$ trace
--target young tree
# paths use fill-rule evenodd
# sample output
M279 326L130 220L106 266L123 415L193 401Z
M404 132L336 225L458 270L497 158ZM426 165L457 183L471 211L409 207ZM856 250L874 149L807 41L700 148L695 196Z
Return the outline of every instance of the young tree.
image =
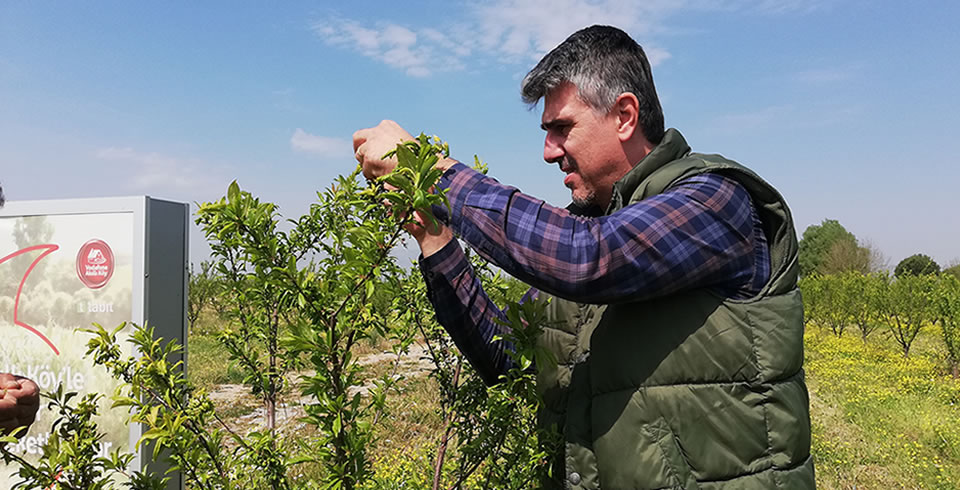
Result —
M302 394L313 399L304 420L318 428L318 437L307 446L315 448L315 460L325 465L327 486L353 489L371 475L366 451L372 437L372 423L384 409L386 392L396 381L385 375L366 403L357 387L363 385L362 368L352 353L361 340L391 336L389 303L374 300L376 290L391 287L399 270L390 252L401 240L404 227L412 223L414 211L447 204L442 192L431 191L442 172L433 166L449 147L422 135L417 140L397 146L398 165L392 173L380 179L394 190L384 191L375 184L362 188L358 182L359 167L350 176L338 178L319 198L307 214L292 223L289 233L277 229L278 215L275 205L262 202L232 183L225 198L200 206L198 221L210 241L219 274L223 277L233 304L231 315L237 324L220 335L233 360L246 372L246 380L265 404L268 432L274 433L277 398L283 388L287 372L306 361L315 374L302 377ZM384 199L392 205L388 210L383 204Z
M881 276L874 274L863 274L851 271L842 275L842 281L846 296L850 302L850 320L860 331L862 340L866 343L868 335L879 327L881 301L882 281Z
M258 488L291 489L286 469L299 461L285 454L275 443L276 439L271 432L253 431L245 435L238 434L219 418L209 397L188 383L182 369L183 361L169 362L182 356L183 350L175 339L167 340L155 337L153 328L136 326L129 340L135 347L139 357L123 356L116 334L124 328L124 323L110 332L95 323L94 328L85 331L94 335L87 343L87 354L95 364L105 367L113 377L124 382L113 397L115 407L129 407L132 422L141 423L144 431L136 445L153 444L153 458L163 458L180 470L189 488L208 490ZM230 447L224 441L228 438L232 441Z
M823 306L822 319L837 337L841 337L854 312L856 299L853 291L846 280L846 276L836 275L827 275L821 277L823 300Z
M955 379L960 378L960 279L952 275L943 274L938 282L935 297L936 312L941 329L942 336L952 374Z
M906 274L890 283L883 297L883 311L892 335L902 349L904 356L908 356L912 344L923 325L929 323L935 319L933 299L936 277L928 275L919 275Z
M815 325L822 325L824 316L825 302L822 276L815 274L809 274L800 278L798 282L798 287L802 294L804 309L804 326Z
M228 189L228 197L214 203L203 204L198 211L197 223L201 226L210 244L217 271L224 279L226 293L231 299L230 318L236 321L234 328L227 328L220 334L220 340L229 352L231 361L236 363L247 373L244 382L252 386L253 394L261 397L265 408L267 429L271 432L275 429L277 396L283 387L285 373L296 365L297 358L289 355L279 342L284 314L292 311L294 299L283 282L289 266L306 255L307 250L298 249L290 242L288 234L277 229L278 217L274 204L263 202L243 190L234 182Z
M213 263L209 261L202 261L199 274L191 263L189 271L188 300L188 308L187 312L190 327L193 329L202 311L209 306L211 306L216 296L221 293L220 288L220 281L213 267Z
M92 419L98 414L98 400L102 395L92 393L85 395L79 403L70 403L78 394L74 392L64 392L62 383L54 392L42 394L50 400L47 408L56 411L58 418L49 437L41 449L41 458L34 464L12 451L8 445L17 443L16 433L0 437L0 457L6 465L15 464L19 466L18 475L22 480L13 487L19 489L96 490L116 488L115 477L122 476L130 479L124 486L133 490L161 490L165 488L168 478L126 470L134 458L134 454L122 453L118 447L107 457L101 456L101 441L105 435ZM20 428L17 432L22 436L25 429Z

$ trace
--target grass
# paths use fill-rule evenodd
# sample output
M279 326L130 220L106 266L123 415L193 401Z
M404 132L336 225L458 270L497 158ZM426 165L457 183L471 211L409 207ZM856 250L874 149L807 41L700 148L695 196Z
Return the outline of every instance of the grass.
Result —
M368 484L368 488L398 489L409 488L428 488L432 484L433 470L432 465L442 433L443 427L440 411L438 388L432 378L418 377L404 380L401 384L399 396L394 397L376 430L377 445L370 450L375 478Z
M210 391L216 384L241 383L243 379L242 372L230 366L226 349L221 345L213 335L191 334L189 338L188 351L188 368L187 373L189 381L196 386L203 387Z
M808 330L805 338L807 382L811 397L811 416L813 427L812 451L815 459L818 487L828 489L879 488L917 488L956 489L960 480L960 383L949 375L937 342L938 331L928 326L921 334L908 359L904 358L898 347L879 330L865 343L853 334L838 338L823 330L815 328Z

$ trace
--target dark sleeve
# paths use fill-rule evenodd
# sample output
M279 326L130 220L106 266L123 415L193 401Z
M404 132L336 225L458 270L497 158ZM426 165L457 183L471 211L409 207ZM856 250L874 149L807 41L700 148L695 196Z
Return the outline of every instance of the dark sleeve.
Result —
M512 359L506 354L506 349L512 349L512 344L505 340L493 342L494 336L501 334L503 328L495 319L505 319L505 315L490 299L482 288L480 282L457 240L452 240L443 249L428 257L419 259L419 266L426 283L428 297L434 308L438 322L443 326L463 354L488 385L496 384L500 376L514 366Z

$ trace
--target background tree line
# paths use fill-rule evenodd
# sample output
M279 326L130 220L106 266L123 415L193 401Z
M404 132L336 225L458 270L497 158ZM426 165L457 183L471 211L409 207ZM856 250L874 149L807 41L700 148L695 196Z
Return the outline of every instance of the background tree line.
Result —
M960 263L943 270L930 256L918 253L901 260L895 267L892 276L886 269L887 262L882 253L870 244L862 244L836 220L825 220L819 225L812 225L806 229L800 242L799 260L802 275L800 286L804 299L806 323L830 329L838 338L849 328L855 328L864 341L875 331L887 332L898 345L905 356L909 356L912 345L923 326L938 325L950 369L956 379L960 375Z

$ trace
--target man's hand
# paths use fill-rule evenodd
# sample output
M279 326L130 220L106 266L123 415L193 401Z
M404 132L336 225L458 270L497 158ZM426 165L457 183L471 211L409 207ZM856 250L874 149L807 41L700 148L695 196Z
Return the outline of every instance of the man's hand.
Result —
M358 130L353 134L353 144L356 159L361 163L364 176L370 180L391 173L398 163L396 156L384 160L383 155L397 148L397 144L415 139L395 121L383 120L376 127ZM434 226L433 221L416 211L415 215L416 223L409 224L405 228L419 244L424 258L442 249L454 236L447 226ZM453 159L441 157L435 167L445 170L456 163Z
M12 375L7 373L0 373L0 434L8 434L19 427L27 427L34 422L40 403L39 389L33 381L24 377Z
M421 250L422 257L429 257L441 249L454 238L453 234L449 227L439 223L434 226L434 221L427 217L420 211L415 211L414 214L415 223L411 223L405 226L406 231L410 233L417 242Z
M396 156L388 159L382 159L383 155L396 148L397 144L407 141L414 140L412 136L394 121L388 120L383 120L376 127L358 130L353 134L353 145L356 159L362 164L364 176L370 180L390 173L397 164Z

